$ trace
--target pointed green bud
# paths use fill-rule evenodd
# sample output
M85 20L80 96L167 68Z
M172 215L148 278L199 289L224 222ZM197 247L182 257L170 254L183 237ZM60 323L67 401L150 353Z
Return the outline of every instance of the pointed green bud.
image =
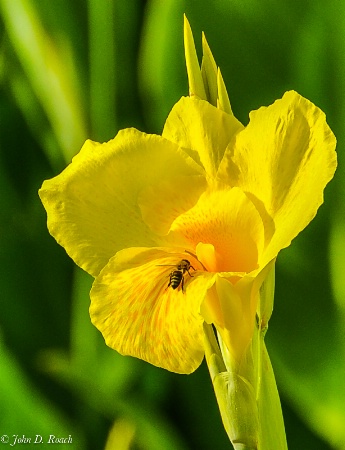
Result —
M202 39L203 57L202 61L201 72L203 80L208 101L214 106L217 107L218 88L217 87L217 67L213 56L207 41L204 33L202 33Z
M227 113L233 115L233 114L230 102L225 84L219 68L218 69L217 77L218 95L218 102L217 107Z
M191 28L186 16L184 16L184 38L185 54L187 70L189 85L189 95L191 96L195 95L204 100L207 100L207 98L201 73L195 46Z

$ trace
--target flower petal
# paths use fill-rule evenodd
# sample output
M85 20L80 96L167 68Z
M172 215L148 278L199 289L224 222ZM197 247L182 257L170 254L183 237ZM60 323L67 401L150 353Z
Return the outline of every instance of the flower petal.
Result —
M207 189L207 183L205 177L198 175L192 176L177 176L172 179L159 180L158 182L142 190L138 198L138 203L140 207L143 219L150 228L157 234L163 236L168 234L171 224L178 216L187 211L195 205L201 194Z
M171 235L177 234L184 237L187 249L191 247L197 250L199 259L209 272L250 272L258 268L258 259L264 248L264 229L261 217L251 200L238 188L207 192L202 194L197 204L191 209L177 218L171 226Z
M103 144L87 141L80 152L63 172L55 178L44 182L39 194L48 214L48 227L50 232L80 267L96 276L114 254L120 249L139 245L154 246L162 242L143 221L137 201L139 193L148 186L167 177L194 175L197 171L195 163L172 143L159 136L142 133L134 129L128 129L119 132L113 140Z
M259 299L260 299L260 288L273 267L274 261L272 261L258 273L254 277L252 274L243 276L239 281L233 283L227 274L217 274L216 283L209 291L201 307L201 313L207 323L213 323L221 335L223 340L235 361L240 362L244 352L252 338L255 322L255 317Z
M214 177L226 148L230 141L243 127L241 123L233 116L222 111L211 105L207 102L194 97L191 98L183 97L175 105L169 115L163 131L163 137L175 143L187 151L190 156L197 162L203 166L208 176Z
M137 357L157 366L179 373L191 373L200 365L203 358L203 318L199 313L200 307L208 288L213 284L213 275L201 272L202 268L195 258L175 249L159 248L133 248L120 251L112 258L96 279L92 288L90 312L92 322L102 333L108 346L123 354ZM197 271L190 270L192 277L186 272L184 290L179 287L175 290L168 286L169 275L179 261L187 258Z
M216 284L210 289L206 298L201 307L201 313L207 323L213 323L220 334L227 348L235 361L240 362L243 354L251 339L253 333L255 317L255 297L253 298L251 294L251 288L255 278L245 277L241 279L241 285L234 285L227 279L217 275Z
M264 210L275 222L275 232L262 262L264 265L276 256L279 250L289 245L292 239L312 220L323 201L323 190L333 176L336 167L335 138L326 122L324 112L295 92L289 91L272 105L250 113L250 123L243 131L237 134L235 141L228 147L217 175L232 186L239 186L248 194L259 210Z

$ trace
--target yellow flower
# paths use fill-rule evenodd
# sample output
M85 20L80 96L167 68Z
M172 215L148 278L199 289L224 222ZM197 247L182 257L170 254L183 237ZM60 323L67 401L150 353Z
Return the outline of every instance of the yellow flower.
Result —
M49 231L79 266L95 277L91 293L90 319L102 333L108 345L122 354L134 356L177 373L190 373L199 366L204 356L203 321L214 324L234 361L239 362L252 338L260 287L272 268L278 253L312 220L323 200L323 191L336 169L335 138L326 122L324 112L292 90L273 104L251 112L249 124L245 127L235 118L222 94L222 81L218 72L218 95L211 82L199 93L200 80L195 81L196 91L178 101L167 118L162 136L145 134L134 129L121 130L114 139L102 144L87 141L80 152L60 175L43 183L40 196L48 214ZM204 63L214 65L212 58Z

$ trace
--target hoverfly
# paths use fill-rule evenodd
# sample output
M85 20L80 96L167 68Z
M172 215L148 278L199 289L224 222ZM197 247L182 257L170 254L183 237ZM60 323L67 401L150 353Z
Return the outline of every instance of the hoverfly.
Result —
M174 290L178 288L181 284L182 290L183 293L184 291L184 276L186 272L188 273L190 277L193 277L189 271L190 269L197 270L191 265L190 261L186 260L187 259L182 259L178 264L174 265L159 265L162 266L170 266L175 267L175 271L174 269L169 275L169 283L166 289L167 289L171 286Z

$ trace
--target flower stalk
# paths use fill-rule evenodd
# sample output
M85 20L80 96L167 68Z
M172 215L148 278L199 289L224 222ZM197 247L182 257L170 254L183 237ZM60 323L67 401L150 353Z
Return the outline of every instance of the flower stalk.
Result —
M273 308L274 284L274 265L261 287L253 339L247 349L240 362L235 361L229 352L219 333L215 334L211 325L204 324L205 340L205 356L219 407L224 427L235 450L286 450L287 446L283 419L279 397L272 368L264 341L269 317Z

